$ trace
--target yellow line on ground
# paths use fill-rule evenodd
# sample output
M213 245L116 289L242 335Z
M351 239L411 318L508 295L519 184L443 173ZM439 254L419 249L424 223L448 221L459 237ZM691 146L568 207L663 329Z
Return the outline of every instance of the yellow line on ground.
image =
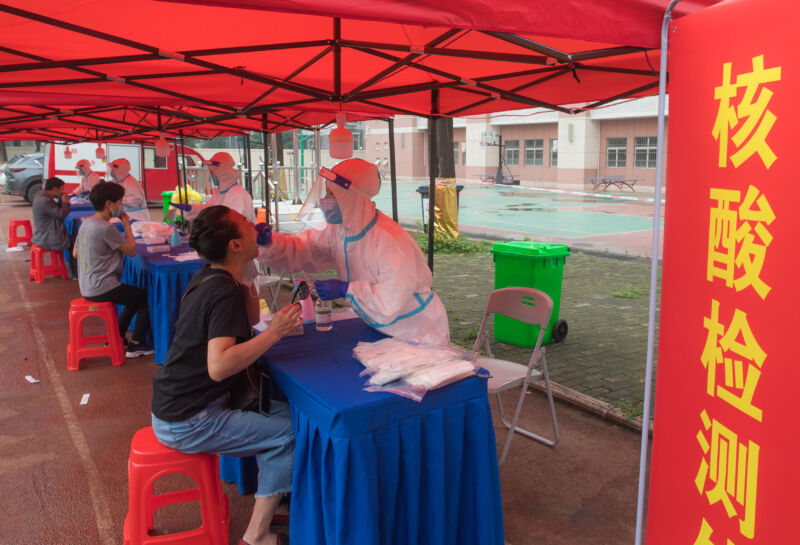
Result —
M55 366L54 360L47 347L43 333L39 325L31 303L21 281L18 271L12 268L15 281L25 308L29 316L30 322L42 360L45 364L48 374L73 443L79 455L86 474L101 543L105 545L115 545L121 540L114 536L113 523L109 507L109 502L102 483L97 466L92 459L86 438L81 430L76 416Z

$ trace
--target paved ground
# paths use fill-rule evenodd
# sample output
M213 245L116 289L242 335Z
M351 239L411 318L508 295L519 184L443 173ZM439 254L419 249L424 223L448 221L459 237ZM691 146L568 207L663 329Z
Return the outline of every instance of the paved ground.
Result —
M131 438L137 429L149 424L150 378L156 368L151 357L132 360L115 369L104 359L89 360L78 373L66 371L67 311L70 299L78 297L77 282L50 279L42 286L27 281L28 251L0 254L4 281L0 286L0 481L0 543L120 544L127 503L126 459ZM554 450L517 437L501 474L506 538L509 544L596 545L631 544L634 535L639 436L632 431L559 402L562 443ZM549 361L554 380L624 407L624 401L635 405L644 365L647 296L626 299L613 296L612 290L633 294L648 283L646 263L575 254L565 264L561 317L567 320L571 329L565 343L549 347ZM439 256L435 266L435 287L449 309L454 339L468 345L494 281L490 254L466 256ZM231 542L236 544L249 516L253 499L239 496L233 486L226 485L232 508ZM5 246L9 218L30 218L30 207L16 199L0 195L0 247ZM196 511L175 509L159 516L157 529L174 531L196 523ZM523 411L522 424L542 429L546 412L540 394L531 393ZM502 353L511 359L527 360L526 351L505 347ZM78 404L84 393L92 394L87 405ZM29 384L24 375L34 375L41 383ZM497 428L498 443L505 439L505 430ZM509 391L506 404L514 401Z
M582 393L623 408L627 412L637 413L642 401L646 351L650 263L646 260L603 257L574 252L565 261L560 316L569 324L569 333L564 343L550 343L548 350L548 365L552 380ZM447 308L453 340L459 344L472 345L489 294L494 288L494 266L491 253L481 254L436 256L434 267L434 287ZM496 353L512 361L527 362L531 350L498 343Z

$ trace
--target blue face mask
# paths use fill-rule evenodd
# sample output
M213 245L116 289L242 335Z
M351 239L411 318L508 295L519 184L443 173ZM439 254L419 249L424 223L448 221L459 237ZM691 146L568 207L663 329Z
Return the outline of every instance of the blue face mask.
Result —
M111 215L113 217L119 218L120 217L122 212L121 208L119 208L115 210L112 210Z
M325 197L320 200L319 206L327 222L331 224L342 224L342 218L341 211L335 198Z

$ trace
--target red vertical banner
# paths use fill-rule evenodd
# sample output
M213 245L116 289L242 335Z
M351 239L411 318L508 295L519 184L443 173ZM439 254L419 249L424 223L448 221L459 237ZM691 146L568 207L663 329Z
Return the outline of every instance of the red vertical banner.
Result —
M743 0L727 2L675 21L670 27L670 82L668 179L653 449L647 524L647 545L731 545L800 543L796 526L800 496L800 444L798 437L800 367L791 342L800 336L800 257L800 12L791 0Z

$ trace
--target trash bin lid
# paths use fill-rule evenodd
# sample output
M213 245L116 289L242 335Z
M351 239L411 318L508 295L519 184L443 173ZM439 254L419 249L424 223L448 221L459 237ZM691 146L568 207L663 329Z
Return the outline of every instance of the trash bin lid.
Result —
M571 255L568 246L561 244L550 244L531 241L503 241L494 243L490 251L494 254L535 257L563 257Z

